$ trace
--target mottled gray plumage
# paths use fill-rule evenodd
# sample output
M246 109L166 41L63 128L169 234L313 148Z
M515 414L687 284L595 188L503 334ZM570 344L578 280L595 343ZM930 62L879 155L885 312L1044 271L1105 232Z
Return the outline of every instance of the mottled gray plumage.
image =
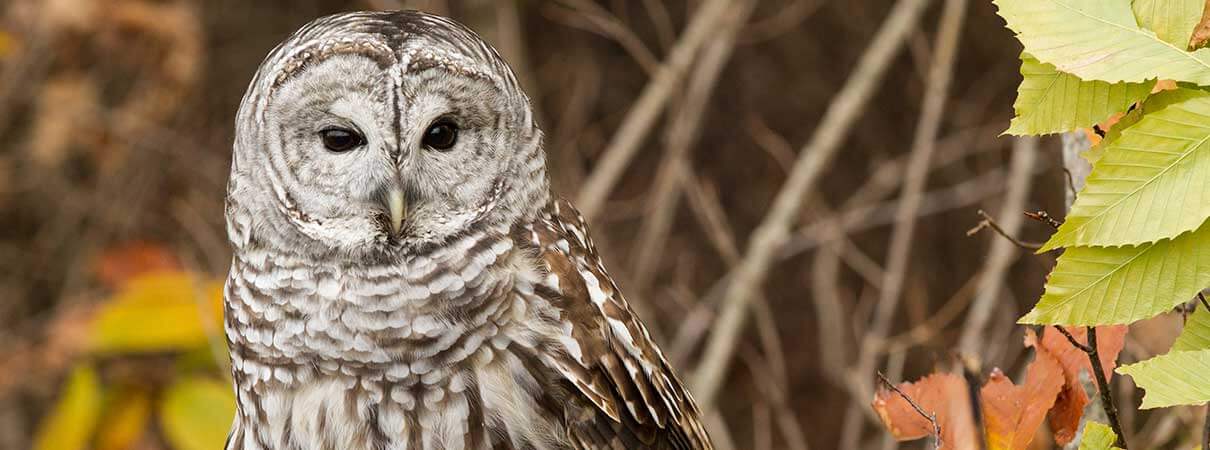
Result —
M541 134L514 75L494 50L471 31L447 19L414 11L329 15L303 27L265 58L239 109L226 209L228 231L235 253L225 291L226 323L239 406L227 449L496 449L711 449L696 407L602 266L581 216L549 192ZM438 121L457 124L457 141L448 149L434 149L423 136ZM354 149L335 151L320 135L335 126L364 137Z

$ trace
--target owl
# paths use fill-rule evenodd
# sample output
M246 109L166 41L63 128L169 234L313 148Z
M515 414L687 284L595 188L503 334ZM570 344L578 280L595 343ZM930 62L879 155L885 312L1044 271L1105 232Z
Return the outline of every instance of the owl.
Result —
M514 74L494 49L466 27L441 17L411 11L346 13L320 18L301 28L266 56L243 98L236 120L234 152L225 205L227 232L235 253L225 287L225 324L238 407L226 449L712 449L697 407L602 265L582 216L550 191L540 128Z

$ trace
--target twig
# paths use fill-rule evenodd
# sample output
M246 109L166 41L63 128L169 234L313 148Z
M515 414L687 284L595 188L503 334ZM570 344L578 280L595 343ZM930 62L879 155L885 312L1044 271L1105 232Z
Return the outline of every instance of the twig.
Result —
M668 10L663 1L655 0L644 0L643 4L648 13L648 16L656 31L656 35L660 45L663 50L669 49L675 40L675 27Z
M1088 355L1100 393L1103 408L1113 430L1117 436L1116 446L1124 450L1128 450L1125 435L1119 421L1115 402L1100 359L1097 345L1096 328L1091 326L1087 328L1087 345L1079 343L1072 334L1060 326L1056 325L1053 327L1066 337L1070 344Z
M889 353L906 351L914 346L923 344L941 334L952 320L956 319L973 299L976 287L981 275L977 273L965 281L957 291L953 293L933 315L904 332L887 338L882 344L883 351Z
M636 297L642 298L657 272L656 267L666 247L665 242L672 227L686 178L685 173L690 170L690 154L697 139L711 93L734 48L736 33L744 23L738 20L724 21L724 27L706 45L689 81L684 100L675 111L667 136L667 148L655 178L655 185L652 190L650 214L643 222L636 244L633 277ZM742 17L756 4L751 0L735 1L737 16Z
M775 38L794 29L814 14L825 2L821 0L794 0L791 4L772 14L767 18L762 18L754 22L744 29L740 40L741 44L754 44Z
M1075 186L1076 182L1072 173L1070 169L1064 167L1063 171L1066 177L1068 193L1073 199L1077 193Z
M934 449L940 449L942 446L941 429L935 413L929 414L913 400L883 375L880 370L875 372L882 383L902 398L919 414L929 421L933 426L933 432L934 440L933 445Z
M1024 215L1029 218L1046 224L1054 229L1058 229L1062 225L1062 221L1057 220L1051 216L1044 210L1039 210L1035 212L1025 212Z
M775 199L770 211L753 233L749 246L722 298L721 313L691 383L702 410L712 409L717 391L720 387L747 319L748 304L769 270L778 250L788 237L790 224L797 215L807 194L815 185L875 90L909 31L913 29L926 4L927 0L899 0L861 58L853 75L848 79L826 111L823 120L809 142L800 152L792 172Z
M555 19L568 26L599 34L614 41L624 49L644 71L650 74L655 73L659 70L658 60L635 33L619 20L616 16L597 4L584 0L563 0L557 3L563 3L570 11L563 11L553 8L547 10Z
M756 381L757 388L764 397L767 403L772 406L776 422L785 441L785 448L792 450L808 450L804 433L787 401L788 389L783 379L770 372L779 370L773 367L776 363L769 358L760 359L755 352L744 352L743 359ZM763 345L767 353L768 351L767 345Z
M1209 313L1210 311L1210 302L1208 302L1206 298L1201 291L1197 293L1198 298L1201 303L1206 309ZM1209 448L1205 450L1210 450L1210 448Z
M854 373L868 374L878 360L877 344L889 334L902 294L903 286L906 279L917 216L928 180L930 161L933 155L952 76L967 6L966 0L945 0L926 84L921 116L917 124L906 176L888 251L885 275L870 329L863 334ZM859 436L865 422L860 422L862 411L866 409L866 397L852 398L842 432L842 443L853 441L852 436ZM865 381L865 390L871 395L874 387Z
M1071 345L1082 351L1086 353L1090 353L1094 351L1094 349L1081 343L1077 341L1075 337L1063 327L1054 324L1054 328L1064 335Z
M799 228L779 253L779 259L791 257L842 237L836 233L828 232L835 227L840 233L851 234L894 223L895 213L900 206L894 201L884 201L876 203L846 207L835 216L813 222ZM1000 193L1003 186L1005 175L1003 170L996 169L948 187L936 189L926 193L918 212L919 217L924 217L966 207Z
M720 24L727 20L745 21L747 15L733 14L730 0L708 0L703 2L683 34L642 92L610 141L596 167L585 182L577 198L577 204L584 217L591 221L599 212L622 173L637 151L687 72L694 57L710 37L714 36Z
M984 218L974 227L966 232L967 236L973 236L983 229L990 228L1009 242L1014 245L1023 249L1030 250L1036 250L1041 248L1042 244L1034 242L1030 242L1022 241L1013 236L984 211L980 209L976 213ZM1010 215L1007 217L1015 217L1015 215Z
M884 368L886 372L882 377L890 379L902 379L904 366L906 362L906 352L893 352L888 354ZM882 445L880 450L899 450L899 441L890 433L884 433L882 437ZM857 387L856 383L850 383L850 386Z

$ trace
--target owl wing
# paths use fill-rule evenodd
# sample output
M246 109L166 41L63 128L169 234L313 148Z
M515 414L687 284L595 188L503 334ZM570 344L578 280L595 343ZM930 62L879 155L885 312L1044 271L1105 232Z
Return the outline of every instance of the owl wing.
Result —
M545 355L546 361L571 387L575 403L584 404L583 408L567 407L564 418L572 441L581 449L655 448L660 449L711 449L712 445L701 423L698 409L637 316L633 312L602 265L582 217L567 201L555 200L547 207L543 217L526 228L528 241L534 243L547 276L538 293L549 300L559 312L562 333L558 338L565 351Z

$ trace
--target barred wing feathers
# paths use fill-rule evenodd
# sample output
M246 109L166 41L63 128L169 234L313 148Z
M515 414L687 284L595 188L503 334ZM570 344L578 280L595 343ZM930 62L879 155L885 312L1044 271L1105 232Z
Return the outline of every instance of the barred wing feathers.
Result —
M557 200L551 202L542 218L518 231L527 235L517 236L517 241L531 243L546 271L546 278L537 293L552 303L559 311L563 334L557 338L568 351L543 355L546 364L559 373L590 406L582 409L567 408L565 418L572 441L581 449L642 448L667 449L712 449L701 422L699 411L642 324L632 311L603 266L588 233L585 221L568 202Z

